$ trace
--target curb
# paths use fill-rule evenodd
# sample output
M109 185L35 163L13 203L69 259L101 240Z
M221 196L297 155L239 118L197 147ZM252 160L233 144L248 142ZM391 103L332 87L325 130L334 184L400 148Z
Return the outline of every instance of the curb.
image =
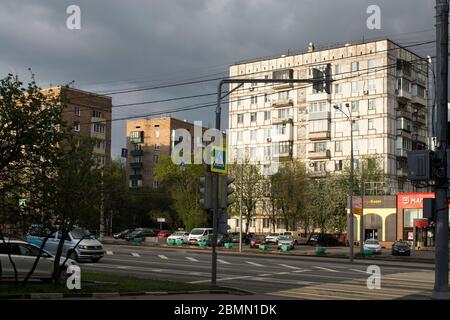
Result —
M122 296L141 296L145 295L152 296L175 295L182 294L223 294L246 295L254 294L240 289L234 289L228 288L226 289L196 290L194 291L172 291L164 292L160 291L150 292L107 292L103 293L99 292L95 293L40 293L18 294L14 294L0 295L0 300L24 299L33 300L53 299L76 298L106 298Z

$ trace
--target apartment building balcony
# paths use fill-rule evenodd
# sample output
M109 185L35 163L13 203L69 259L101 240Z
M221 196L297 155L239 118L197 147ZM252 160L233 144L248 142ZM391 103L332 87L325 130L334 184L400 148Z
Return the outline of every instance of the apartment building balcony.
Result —
M411 110L407 109L397 109L397 118L401 118L401 117L409 119L412 119L412 114Z
M401 157L407 158L405 157L407 157L407 153L409 150L402 148L397 148L396 151L396 156Z
M412 95L411 103L412 101L412 103L421 107L425 107L427 104L427 99L424 97L419 96L415 95Z
M319 132L309 132L309 140L328 140L331 138L331 134L330 131L321 131Z
M291 89L293 88L293 83L274 83L272 87L274 90L278 90Z
M407 169L405 168L397 168L397 176L402 177L407 177L408 175Z
M327 111L323 111L325 112L310 112L308 115L308 120L325 120L323 119L331 120L331 112Z
M130 164L130 168L133 169L139 169L143 168L143 163L141 162L131 162Z
M129 179L132 180L142 180L143 177L142 174L133 174L129 176Z
M280 107L293 106L293 99L280 99L282 100L277 100L273 102L272 103L272 107L276 107L274 108Z
M280 124L291 123L293 122L293 118L292 116L289 116L285 117L273 117L272 119L272 123L273 125Z
M312 160L325 159L329 159L331 158L331 154L330 150L325 150L321 151L310 151L308 154L308 158Z
M143 152L144 153L142 149L138 149L140 150L131 150L131 156L136 157L138 157L143 156Z
M325 100L331 100L331 94L329 94L325 92L311 93L310 91L310 93L306 95L306 100L307 102L311 102Z
M326 177L327 173L326 171L311 171L308 173L309 177L314 178L321 178Z
M421 113L415 112L414 114L413 112L412 120L419 123L423 125L426 125L426 117L425 113Z
M412 98L412 94L405 90L401 89L395 89L395 94L398 99L402 101L411 101Z
M403 128L397 128L397 136L405 137L411 139L412 135L411 136L411 131L408 130Z
M129 141L132 143L143 143L144 141L144 131L132 131L130 134Z
M412 133L411 137L413 141L415 141L421 143L426 144L427 140L426 142L426 136L416 133Z

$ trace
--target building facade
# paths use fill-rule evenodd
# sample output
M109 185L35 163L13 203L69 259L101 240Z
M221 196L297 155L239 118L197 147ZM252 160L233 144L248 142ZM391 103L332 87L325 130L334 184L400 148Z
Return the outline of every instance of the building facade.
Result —
M66 102L66 107L63 111L63 119L74 132L85 137L95 138L96 141L93 152L97 162L101 166L109 166L111 161L111 130L112 108L112 98L107 96L101 95L73 88L61 87L53 87L42 90L45 93L59 95L63 96Z
M426 110L427 62L421 57L389 40L385 39L376 41L317 50L311 44L306 52L241 62L230 66L230 78L257 78L312 79L321 71L329 70L332 81L330 94L320 90L311 85L299 84L262 84L254 83L243 86L231 94L229 109L229 145L231 158L248 157L262 164L293 159L305 161L311 177L320 178L331 172L340 171L349 163L351 148L353 147L356 169L361 158L368 157L375 158L387 176L388 194L395 194L399 191L412 191L412 185L407 181L406 158L408 150L427 148L427 115ZM256 231L263 221L262 217L253 222ZM351 115L353 123L340 111L336 110L334 106ZM353 146L349 140L353 132Z
M130 188L148 187L155 188L159 188L159 182L155 177L155 168L162 155L171 155L174 146L179 140L175 141L175 130L180 129L185 129L191 137L195 137L194 130L194 124L170 117L163 117L159 118L152 118L132 120L127 121L127 127L126 131L128 155L126 164L127 170L128 184ZM205 128L200 127L200 131L202 134ZM203 141L195 141L201 146ZM194 139L192 138L190 143L194 145Z

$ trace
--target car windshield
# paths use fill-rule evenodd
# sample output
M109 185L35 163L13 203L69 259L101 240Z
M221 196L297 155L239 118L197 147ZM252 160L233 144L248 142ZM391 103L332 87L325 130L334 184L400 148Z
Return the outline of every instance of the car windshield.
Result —
M255 240L262 240L266 238L262 235L256 235L255 237L254 235L252 239Z
M81 238L90 239L94 239L93 235L91 235L91 234L88 230L84 229L74 229L71 233L73 239L83 239Z
M366 240L365 243L368 244L378 245L379 243L379 241L377 240Z
M409 243L402 241L398 241L400 242L396 242L395 245L402 246L408 246L409 248Z
M192 235L200 235L204 233L204 230L202 229L193 229L191 232Z
M280 234L278 233L272 233L268 236L277 236Z
M283 235L285 236L281 236L280 235L279 240L292 240L292 237L288 235Z
M181 236L179 235L183 235L186 233L182 232L176 232L171 235Z

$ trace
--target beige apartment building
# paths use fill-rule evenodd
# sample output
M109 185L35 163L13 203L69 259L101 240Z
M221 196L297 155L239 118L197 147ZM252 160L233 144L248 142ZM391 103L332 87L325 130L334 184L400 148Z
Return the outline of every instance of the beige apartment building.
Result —
M127 170L128 184L130 188L146 187L159 188L159 182L155 177L155 168L162 154L170 155L175 143L175 130L179 129L183 129L187 130L191 137L192 144L194 144L194 124L170 117L163 117L159 118L151 118L132 120L127 121L127 127L126 131L128 155L127 160ZM207 128L202 128L202 133ZM202 145L202 141L196 142Z
M349 163L351 148L350 135L353 130L353 146L356 168L363 157L375 157L389 178L383 187L388 194L395 194L400 191L412 191L412 185L407 181L406 160L407 151L426 148L427 138L427 97L426 93L428 68L426 60L407 49L387 39L348 45L317 50L311 43L306 51L276 57L244 61L230 66L230 78L271 78L302 79L313 78L319 71L331 70L332 85L330 93L315 90L312 85L298 84L248 84L231 94L229 109L229 145L231 157L235 159L246 155L262 164L269 164L274 161L288 161L292 159L302 159L306 164L312 178L324 177L328 173L341 170ZM261 216L250 222L250 232L270 232L268 219ZM232 229L238 229L236 216L228 221ZM352 116L354 124L340 111L333 107L338 107ZM278 229L283 230L281 220Z
M73 88L63 87L58 86L50 88L43 89L43 92L48 94L50 92L55 95L61 95L65 97L67 105L63 113L63 118L72 129L81 136L95 138L96 142L93 152L97 162L102 166L109 166L111 161L111 130L112 108L112 98L104 95L99 95L94 93Z

